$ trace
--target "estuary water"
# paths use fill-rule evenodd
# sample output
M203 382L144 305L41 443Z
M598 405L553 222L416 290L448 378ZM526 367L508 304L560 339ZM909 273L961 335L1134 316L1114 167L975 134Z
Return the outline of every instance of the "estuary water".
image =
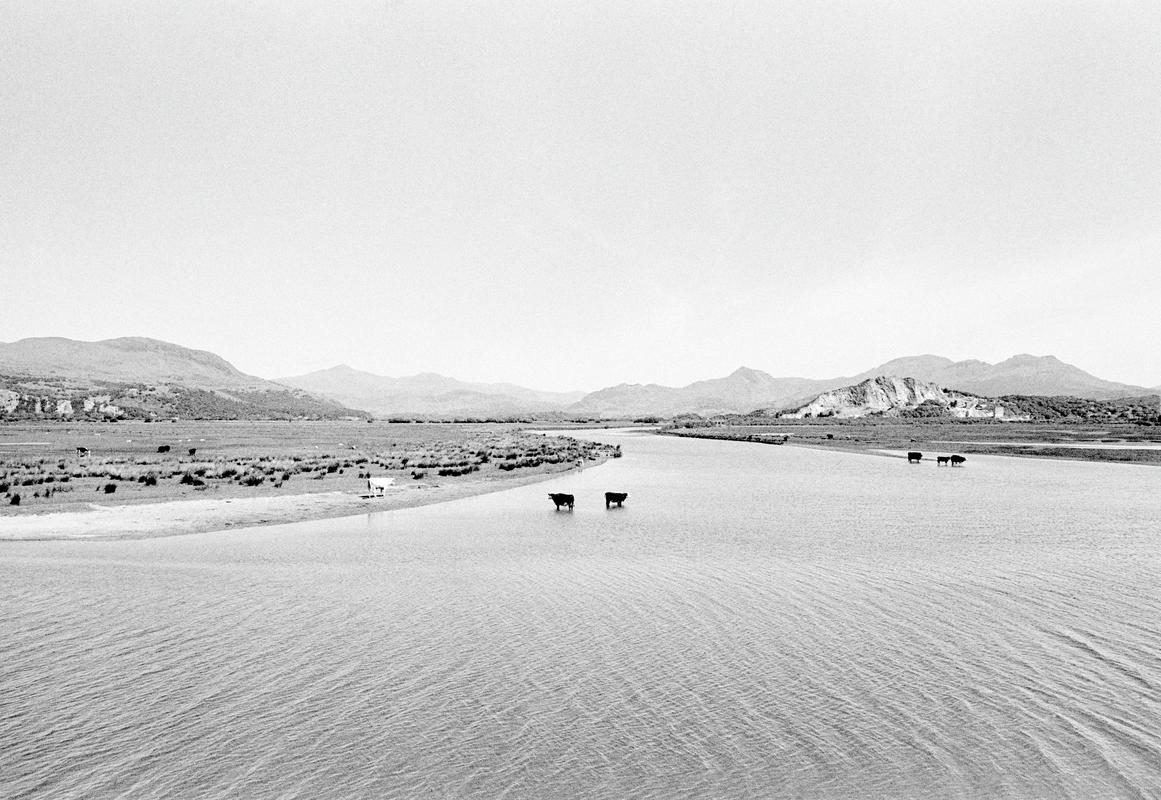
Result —
M590 437L622 444L624 458L552 481L456 502L339 520L149 540L110 542L4 542L0 548L0 797L555 798L1149 798L1161 795L1161 468L974 456L960 469L903 459L753 444L594 431ZM554 512L547 491L575 493L575 512ZM629 491L624 509L604 509L603 491Z

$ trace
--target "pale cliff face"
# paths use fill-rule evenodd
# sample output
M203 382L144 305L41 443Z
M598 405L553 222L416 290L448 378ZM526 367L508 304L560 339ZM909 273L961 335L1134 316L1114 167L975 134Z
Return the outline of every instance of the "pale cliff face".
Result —
M921 381L909 377L879 376L854 385L824 393L806 405L794 411L787 412L781 416L789 418L824 417L852 418L878 414L893 416L904 410L916 408L927 402L939 404L950 417L996 417L996 407L991 400L944 389L935 384Z

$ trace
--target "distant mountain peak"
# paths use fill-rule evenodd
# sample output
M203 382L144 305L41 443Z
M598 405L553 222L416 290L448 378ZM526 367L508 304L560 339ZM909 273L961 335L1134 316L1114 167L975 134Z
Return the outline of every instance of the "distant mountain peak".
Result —
M731 373L728 377L732 379L740 379L752 382L768 379L770 376L765 372L744 366L741 366Z
M1032 363L1063 364L1055 355L1045 355L1039 356L1027 353L1019 353L1000 363Z

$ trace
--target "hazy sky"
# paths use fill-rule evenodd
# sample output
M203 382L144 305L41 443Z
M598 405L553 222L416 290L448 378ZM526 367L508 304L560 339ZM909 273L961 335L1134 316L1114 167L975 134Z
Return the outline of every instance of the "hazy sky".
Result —
M16 0L0 3L0 342L49 334L89 340L139 334L216 352L247 372L274 378L344 363L388 376L434 371L468 380L506 380L546 389L592 389L624 381L679 385L749 366L780 375L823 377L855 373L893 357L923 353L997 361L1019 352L1055 355L1107 379L1161 385L1161 8L1158 2L611 2L183 3Z

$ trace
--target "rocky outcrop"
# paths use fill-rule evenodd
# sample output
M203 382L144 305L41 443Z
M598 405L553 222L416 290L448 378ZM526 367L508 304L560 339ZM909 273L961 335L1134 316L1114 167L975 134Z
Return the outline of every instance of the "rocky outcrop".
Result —
M802 407L779 414L783 418L831 417L851 418L875 415L890 416L942 416L964 418L1005 418L1003 406L990 399L945 389L935 384L921 381L911 377L877 376L853 385L823 393Z

